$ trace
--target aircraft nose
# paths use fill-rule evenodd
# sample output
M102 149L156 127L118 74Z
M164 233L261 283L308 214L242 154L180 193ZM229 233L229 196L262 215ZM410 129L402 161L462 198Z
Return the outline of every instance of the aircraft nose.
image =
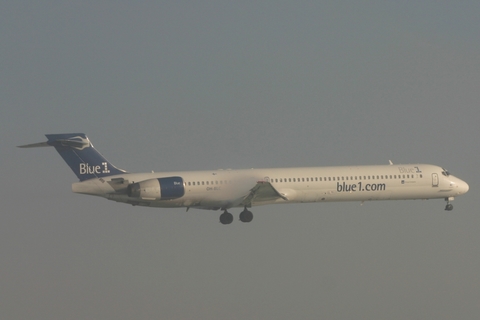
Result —
M459 182L459 189L460 189L462 194L467 193L469 189L469 186L465 181L461 180Z

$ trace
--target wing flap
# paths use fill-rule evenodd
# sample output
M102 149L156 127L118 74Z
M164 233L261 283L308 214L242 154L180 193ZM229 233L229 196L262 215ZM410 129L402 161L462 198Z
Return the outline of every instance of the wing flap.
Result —
M279 199L288 200L288 199L277 191L270 182L264 181L258 181L256 185L251 189L249 193L242 202L242 205L247 206L251 206L252 202L257 201L271 201Z

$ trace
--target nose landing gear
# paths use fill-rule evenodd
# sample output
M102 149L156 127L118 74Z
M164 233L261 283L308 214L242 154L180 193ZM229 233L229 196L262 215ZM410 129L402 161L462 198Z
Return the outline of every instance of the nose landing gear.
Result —
M453 201L455 199L452 197L448 197L450 198L445 198L445 200L447 203L445 209L447 211L452 211L453 209L453 205L449 203L451 202L449 201Z

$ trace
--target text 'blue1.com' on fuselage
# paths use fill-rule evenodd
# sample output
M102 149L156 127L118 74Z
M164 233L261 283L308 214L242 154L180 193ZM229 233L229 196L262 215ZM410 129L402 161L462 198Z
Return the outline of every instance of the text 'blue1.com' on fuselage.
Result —
M362 182L360 182L352 184L348 184L344 182L343 183L337 182L337 192L346 192L367 191L385 191L386 189L386 183L366 184L362 184Z

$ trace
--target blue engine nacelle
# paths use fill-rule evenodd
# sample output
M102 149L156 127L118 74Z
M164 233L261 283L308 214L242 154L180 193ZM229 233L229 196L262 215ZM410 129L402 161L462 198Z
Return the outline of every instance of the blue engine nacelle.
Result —
M165 178L151 179L131 184L127 188L127 193L129 197L156 200L170 200L182 197L185 193L185 190L183 180L181 177L167 177Z

